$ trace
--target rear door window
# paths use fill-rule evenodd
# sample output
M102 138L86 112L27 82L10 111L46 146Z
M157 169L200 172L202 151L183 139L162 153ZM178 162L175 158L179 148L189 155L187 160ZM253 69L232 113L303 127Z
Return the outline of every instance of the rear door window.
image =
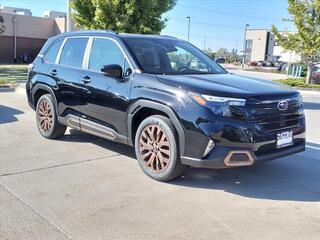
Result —
M67 39L65 44L62 50L60 58L60 64L63 65L72 67L81 68L82 66L84 55L88 40L88 38L70 38L68 39Z
M53 45L51 45L49 49L46 53L44 58L46 62L51 63L55 63L57 56L58 53L63 42L63 39L61 39L57 40Z

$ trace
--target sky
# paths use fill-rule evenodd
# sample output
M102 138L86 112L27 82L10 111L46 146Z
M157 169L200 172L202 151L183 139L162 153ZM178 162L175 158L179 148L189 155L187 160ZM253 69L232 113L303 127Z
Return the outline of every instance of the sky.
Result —
M171 10L164 14L163 17L168 19L166 28L162 32L162 34L174 36L183 39L187 40L188 32L188 21L187 16L191 18L190 31L190 42L201 49L210 48L215 51L221 47L226 48L230 50L234 48L239 51L243 48L244 30L245 25L250 24L249 28L258 29L270 29L272 24L276 25L281 30L292 30L292 24L289 22L283 22L282 19L288 19L290 16L287 10L288 5L286 0L178 0L176 6ZM67 0L0 0L0 5L27 8L31 10L34 16L41 16L43 11L48 10L66 11L66 4Z

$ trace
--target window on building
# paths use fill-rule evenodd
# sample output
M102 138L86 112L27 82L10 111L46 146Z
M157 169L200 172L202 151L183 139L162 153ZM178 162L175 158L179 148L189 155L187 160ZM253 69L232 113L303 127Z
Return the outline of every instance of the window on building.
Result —
M87 38L68 38L62 50L60 60L60 64L73 67L81 68L85 51L88 40Z
M117 64L123 67L124 67L124 63L125 59L124 55L117 45L117 44L112 41L113 40L95 38L93 42L90 55L89 64L89 69L92 70L96 71L100 71L101 69L104 65Z
M45 61L51 63L55 63L57 56L59 50L63 42L63 39L60 39L56 41L49 49L46 53L44 57Z
M248 50L252 49L253 40L249 40L251 39L247 40L246 41L246 49Z

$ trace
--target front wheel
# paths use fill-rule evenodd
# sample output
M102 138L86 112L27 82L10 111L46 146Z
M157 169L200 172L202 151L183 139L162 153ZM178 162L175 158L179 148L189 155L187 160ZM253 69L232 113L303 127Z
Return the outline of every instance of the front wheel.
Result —
M179 156L178 149L177 133L170 119L160 115L154 115L143 120L136 133L135 140L135 151L140 166L147 175L152 178L159 181L169 181L179 176L183 169Z

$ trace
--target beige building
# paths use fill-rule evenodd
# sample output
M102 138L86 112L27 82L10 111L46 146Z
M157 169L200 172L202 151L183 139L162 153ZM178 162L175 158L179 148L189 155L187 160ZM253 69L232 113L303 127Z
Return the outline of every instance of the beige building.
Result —
M30 9L18 8L14 7L0 6L0 11L4 13L18 14L19 15L32 16L32 13Z
M51 11L44 11L42 15L42 17L49 18L61 18L65 17L65 18L67 17L67 13L63 12L50 10Z
M246 62L257 61L277 61L296 62L301 60L301 57L293 52L289 52L285 51L282 47L277 44L275 37L273 33L266 29L248 29L246 33Z
M0 63L21 62L23 61L30 62L34 59L47 39L51 37L66 31L66 18L64 17L53 18L49 17L35 17L30 14L19 14L10 8L5 7L11 11L6 11L4 7L0 13L3 18L6 29L4 33L0 37ZM18 9L19 13L28 12L24 9Z

